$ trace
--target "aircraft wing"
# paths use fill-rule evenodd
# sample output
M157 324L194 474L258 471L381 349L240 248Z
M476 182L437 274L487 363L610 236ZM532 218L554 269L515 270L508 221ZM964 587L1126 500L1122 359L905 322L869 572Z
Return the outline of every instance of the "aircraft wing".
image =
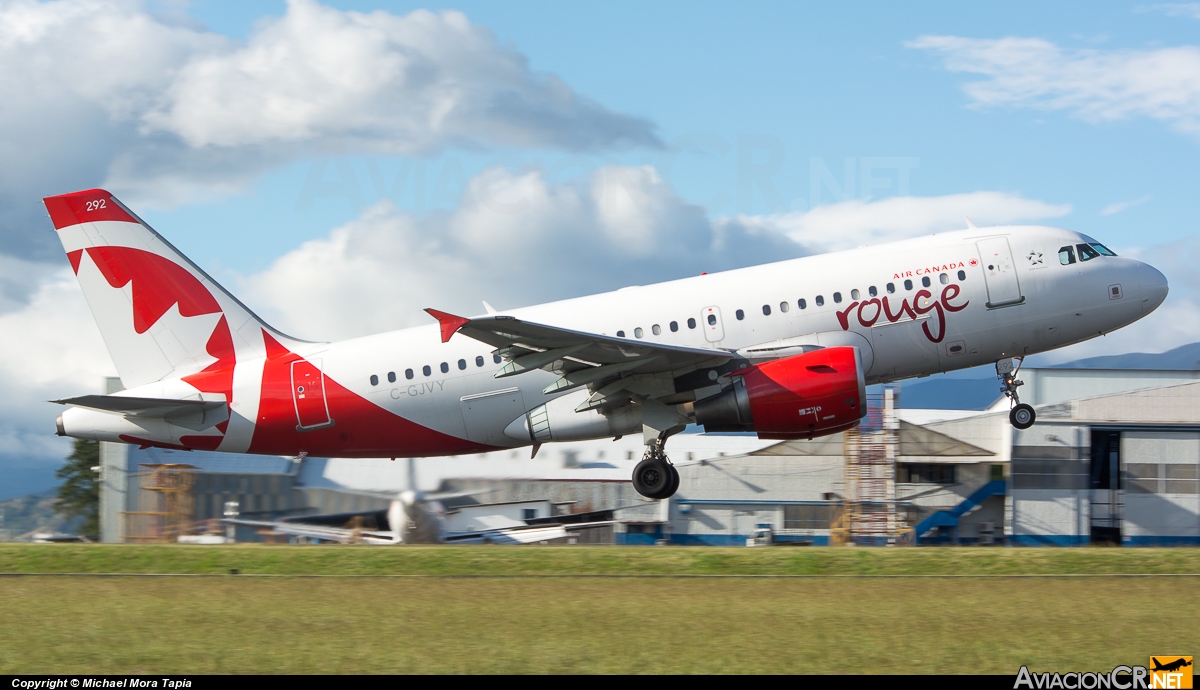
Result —
M677 375L700 367L717 366L734 358L735 354L724 350L691 348L589 333L525 321L511 316L493 315L467 319L431 309L426 310L440 322L443 343L454 334L459 333L493 346L497 353L510 361L496 375L500 378L535 369L546 369L562 374L577 372L595 373L594 380L625 372L647 374L672 372Z

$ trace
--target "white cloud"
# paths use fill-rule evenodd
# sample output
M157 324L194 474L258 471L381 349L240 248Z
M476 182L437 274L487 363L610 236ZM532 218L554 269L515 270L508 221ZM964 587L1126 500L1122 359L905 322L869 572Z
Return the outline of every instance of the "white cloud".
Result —
M1174 17L1187 17L1193 19L1200 19L1200 3L1163 3L1147 6L1139 6L1134 9L1138 12L1155 12Z
M0 377L5 383L0 401L0 456L24 460L62 460L70 444L54 435L54 420L63 408L45 401L99 391L104 375L115 375L115 370L73 273L64 268L38 283L26 306L0 314L0 350L5 356L0 359Z
M921 235L967 228L965 216L980 226L1018 223L1066 216L1071 210L1070 204L1052 204L1002 192L983 191L932 197L893 197L877 201L853 200L821 206L802 212L768 216L738 217L736 221L748 227L757 227L783 233L799 244L823 251L829 251L883 243Z
M1135 206L1145 203L1151 199L1150 195L1145 195L1134 200L1119 202L1108 204L1105 208L1100 211L1100 215L1104 216L1116 214Z
M1087 121L1095 122L1147 117L1167 122L1176 130L1200 139L1200 47L1190 45L1150 50L1125 50L1065 49L1043 39L1014 37L998 39L977 39L952 36L924 36L905 44L909 47L932 51L941 55L948 70L983 75L988 79L969 83L963 88L978 106L1005 106L1067 111Z
M132 0L18 0L0 4L0 88L6 96L0 119L0 240L8 254L47 261L57 253L37 200L42 196L105 184L134 205L162 207L208 193L238 190L262 171L315 151L384 154L429 152L444 147L559 147L579 151L626 145L659 145L648 121L613 112L579 94L552 75L532 71L521 53L460 13L416 11L400 17L380 10L367 14L324 7L309 0L292 0L282 16L265 20L245 44L184 22L165 21Z
M804 249L772 229L709 221L701 208L682 201L651 167L601 167L576 183L551 184L538 172L513 173L502 169L489 169L469 181L462 205L456 211L418 218L399 211L389 202L378 203L354 221L332 231L328 238L305 243L244 283L248 299L284 329L302 337L322 339L359 335L431 322L421 308L430 307L470 314L481 313L481 299L503 309L615 289L630 284L654 282L801 255Z

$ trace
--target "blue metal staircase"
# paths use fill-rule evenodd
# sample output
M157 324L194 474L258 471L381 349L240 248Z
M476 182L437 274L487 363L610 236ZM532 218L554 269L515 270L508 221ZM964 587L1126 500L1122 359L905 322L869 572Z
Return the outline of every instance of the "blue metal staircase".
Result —
M1006 491L1006 482L1002 480L992 480L982 486L961 502L949 510L941 510L934 513L916 525L914 532L915 541L919 544L926 533L938 527L952 527L957 528L959 519L966 514L982 504L988 498L995 495L1004 495Z

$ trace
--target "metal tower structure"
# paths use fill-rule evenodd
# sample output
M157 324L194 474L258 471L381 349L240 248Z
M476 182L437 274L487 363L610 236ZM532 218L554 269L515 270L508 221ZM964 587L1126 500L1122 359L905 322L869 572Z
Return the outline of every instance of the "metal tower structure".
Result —
M831 543L892 544L903 542L911 531L898 514L896 498L896 466L899 447L899 421L897 413L897 394L895 388L886 388L881 395L868 395L867 414L857 428L846 432L844 439L844 464L845 492L841 514L833 524Z
M194 497L195 467L187 464L142 464L139 474L141 481L138 504L139 510L122 512L126 521L125 540L137 542L174 542L191 528L194 517Z

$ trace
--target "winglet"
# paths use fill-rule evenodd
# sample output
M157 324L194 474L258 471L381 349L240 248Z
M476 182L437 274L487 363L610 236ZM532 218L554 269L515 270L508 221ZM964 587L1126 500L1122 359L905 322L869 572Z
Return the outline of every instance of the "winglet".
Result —
M972 230L977 228L976 224L968 217L964 215L964 221L965 219L968 229Z
M424 310L438 320L441 328L441 339L443 343L447 342L461 327L470 322L471 319L457 316L430 308Z

